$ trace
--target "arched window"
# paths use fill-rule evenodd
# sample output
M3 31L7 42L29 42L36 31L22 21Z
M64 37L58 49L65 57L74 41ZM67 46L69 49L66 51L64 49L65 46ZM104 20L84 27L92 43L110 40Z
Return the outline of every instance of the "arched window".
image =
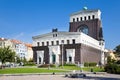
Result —
M88 35L89 30L87 25L81 25L77 30L78 32L82 32Z

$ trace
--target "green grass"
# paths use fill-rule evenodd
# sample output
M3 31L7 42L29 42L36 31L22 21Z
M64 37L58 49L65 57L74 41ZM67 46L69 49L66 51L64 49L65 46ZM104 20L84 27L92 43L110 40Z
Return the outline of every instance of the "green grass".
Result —
M62 72L66 72L70 70L80 70L80 67L74 66L64 66L62 67L64 68L60 67L56 69L54 68L50 68L48 71L48 68L12 68L0 69L0 74L11 74L24 73L53 73L53 72L57 73ZM102 72L105 70L103 68L95 67L85 67L81 69L84 71L89 71L90 73L91 69L92 68L94 72Z
M91 71L92 68L93 70L93 72L104 72L104 68L94 67L85 67L83 68L82 69L82 70L87 71Z
M50 69L49 70L46 68L47 69L43 68L8 68L6 69L0 69L0 74L9 74L22 73L49 73L58 72L56 73L61 72L66 72L66 70L62 70Z

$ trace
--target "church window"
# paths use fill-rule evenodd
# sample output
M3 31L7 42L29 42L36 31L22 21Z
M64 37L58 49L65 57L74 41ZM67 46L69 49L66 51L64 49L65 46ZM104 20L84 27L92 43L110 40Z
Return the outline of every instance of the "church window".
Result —
M44 46L44 42L42 42L42 46Z
M90 20L90 16L88 16L88 20Z
M77 18L77 21L79 21L79 18Z
M75 18L73 18L73 22L75 22Z
M49 43L47 40L47 45L48 47Z
M69 40L67 40L67 44L70 44Z
M59 45L59 41L56 41L56 44Z
M86 20L86 16L85 15L84 20Z
M80 18L82 22L82 17L80 17Z
M77 30L78 32L82 32L88 35L88 30L89 32L88 28L89 27L85 25L81 25Z
M54 45L54 41L51 41L51 44Z
M40 46L39 42L37 42L37 46Z
M95 19L95 15L92 15L92 19Z
M63 45L64 41L64 40L62 40L61 42Z
M72 40L73 44L75 44L75 39Z

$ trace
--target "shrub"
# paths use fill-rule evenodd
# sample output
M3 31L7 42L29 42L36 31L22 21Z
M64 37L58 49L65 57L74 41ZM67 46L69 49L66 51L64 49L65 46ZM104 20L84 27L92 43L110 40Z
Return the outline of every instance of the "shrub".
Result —
M27 62L23 65L26 66L36 66L36 64L32 62Z
M43 68L52 67L56 67L56 65L54 64L43 64L37 67L39 68Z
M92 62L91 63L85 62L84 65L86 67L95 67L97 64L98 63Z
M77 66L74 64L64 64L64 66Z
M89 63L85 62L84 65L85 67L89 67Z
M108 64L104 67L105 71L109 73L120 74L120 66L119 65L114 63L109 63L111 64Z
M89 64L90 67L94 67L98 64L94 62L90 63Z

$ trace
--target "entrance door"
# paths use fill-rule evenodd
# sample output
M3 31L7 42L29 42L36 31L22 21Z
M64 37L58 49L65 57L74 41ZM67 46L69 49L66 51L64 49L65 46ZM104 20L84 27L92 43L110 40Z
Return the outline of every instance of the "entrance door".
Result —
M52 61L54 65L56 61L56 55L54 53L52 56Z
M41 64L41 57L39 57L39 64Z
M72 57L69 57L69 61L71 64L72 60Z

